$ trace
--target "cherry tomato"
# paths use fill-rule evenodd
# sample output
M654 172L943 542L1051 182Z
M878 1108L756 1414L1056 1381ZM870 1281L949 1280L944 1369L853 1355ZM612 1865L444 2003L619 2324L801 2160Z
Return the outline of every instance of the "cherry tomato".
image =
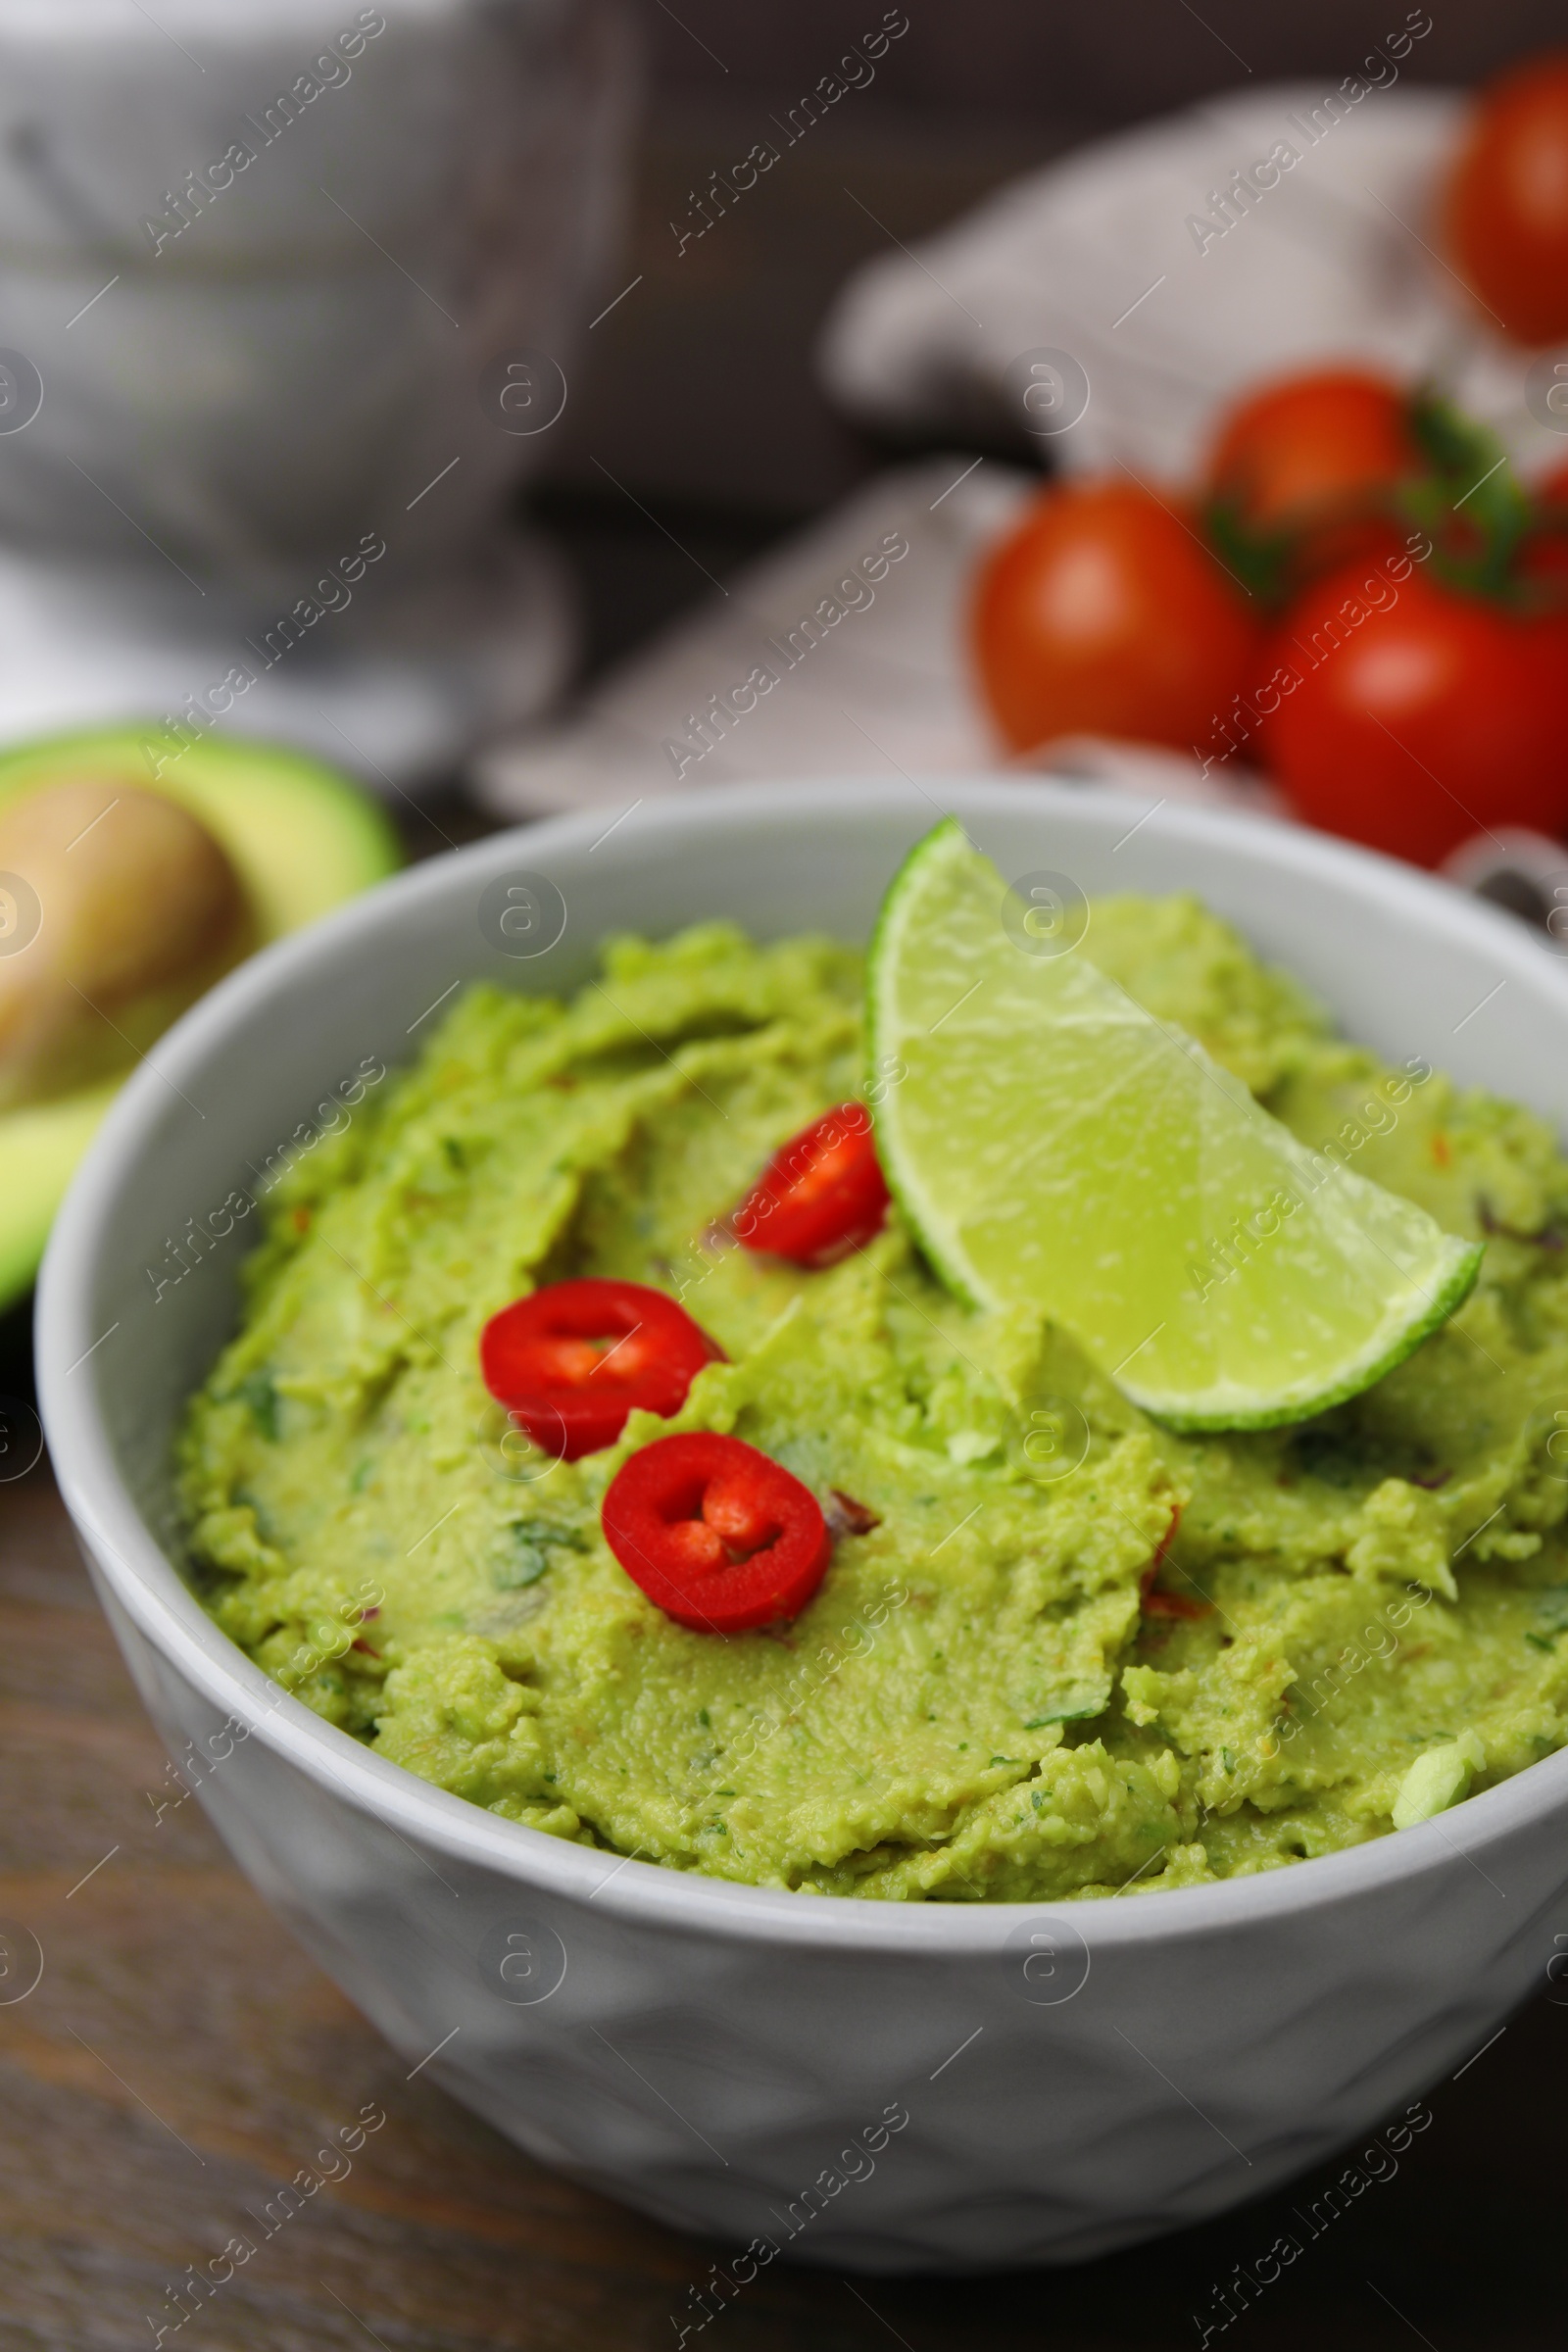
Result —
M970 629L982 690L1001 734L1016 753L1081 731L1190 749L1242 685L1260 633L1249 597L1230 579L1187 520L1137 486L1102 481L1047 491L982 564Z
M1297 677L1260 727L1267 763L1301 815L1314 824L1420 864L1435 865L1463 839L1487 826L1512 822L1551 834L1568 822L1568 631L1559 617L1523 617L1502 605L1445 587L1417 570L1377 608L1364 598L1366 568L1357 563L1312 585L1292 605L1264 661Z
M878 1162L869 1113L863 1103L852 1101L827 1111L784 1145L772 1158L731 1219L731 1229L747 1250L778 1255L808 1268L821 1268L864 1246L882 1227L890 1196Z
M1409 428L1407 395L1398 384L1363 369L1335 368L1293 376L1263 385L1229 412L1218 432L1207 468L1207 493L1243 532L1258 535L1289 534L1295 542L1290 560L1297 579L1360 554L1366 530L1387 529L1374 520L1384 493L1420 464Z
M1442 218L1447 250L1462 278L1508 334L1526 345L1546 345L1568 335L1568 51L1533 59L1501 75L1481 92L1445 194Z
M633 1408L668 1416L679 1410L697 1372L723 1353L675 1300L656 1289L626 1281L582 1278L551 1284L514 1302L489 1320L480 1338L480 1366L486 1387L540 1446L560 1458L574 1459L613 1444Z
M730 1635L797 1616L818 1588L832 1547L822 1511L808 1489L771 1458L734 1437L692 1432L661 1439L631 1455L612 1479L602 1505L601 1522L606 1541L627 1574L665 1614L692 1630Z

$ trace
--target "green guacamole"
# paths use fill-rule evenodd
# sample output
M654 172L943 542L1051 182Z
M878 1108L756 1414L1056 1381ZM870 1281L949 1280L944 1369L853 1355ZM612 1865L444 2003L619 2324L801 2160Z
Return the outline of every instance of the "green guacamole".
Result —
M1298 1135L1489 1245L1478 1289L1456 1317L1370 1393L1308 1423L1268 1433L1180 1440L1145 1419L1059 1335L1017 1314L976 1315L938 1286L898 1222L830 1271L805 1272L734 1246L719 1225L779 1143L862 1086L859 957L822 938L760 946L716 923L657 946L622 938L571 1004L470 988L410 1069L285 1173L270 1193L242 1328L191 1408L180 1450L194 1571L217 1622L289 1690L384 1756L508 1819L605 1850L753 1884L894 1899L1020 1900L1173 1886L1263 1870L1386 1835L1562 1745L1568 1686L1568 1172L1544 1122L1410 1061L1394 1069L1337 1037L1319 1007L1191 898L1097 905L1093 957L1152 1011L1189 1029ZM598 1529L604 1489L629 1451L681 1428L730 1432L781 1461L818 1495L839 1533L823 1586L794 1624L727 1638L681 1629L618 1567ZM635 1414L616 1447L553 1468L521 1444L480 1383L475 1348L485 1319L534 1285L579 1274L634 1279L676 1295L730 1359L703 1370L675 1421ZM1181 1507L1147 1603L1140 1585Z

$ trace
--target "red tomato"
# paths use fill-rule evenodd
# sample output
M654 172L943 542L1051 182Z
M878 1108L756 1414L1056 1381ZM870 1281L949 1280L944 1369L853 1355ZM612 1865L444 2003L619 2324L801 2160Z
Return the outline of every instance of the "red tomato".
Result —
M746 1249L778 1255L808 1267L820 1268L865 1245L882 1226L890 1197L876 1154L869 1112L857 1101L830 1109L781 1147L730 1221L732 1229Z
M1255 534L1290 532L1302 540L1293 554L1298 576L1360 553L1359 520L1375 513L1381 496L1421 463L1408 423L1408 396L1398 384L1364 369L1340 368L1300 374L1263 385L1227 413L1216 437L1206 473L1207 495L1228 510L1241 529Z
M1519 575L1545 594L1558 609L1568 609L1568 463L1534 484L1535 521L1516 558Z
M633 1408L669 1416L680 1409L695 1374L723 1353L673 1298L649 1287L625 1281L583 1278L548 1285L503 1309L486 1324L480 1340L480 1367L486 1387L544 1449L570 1460L613 1444Z
M659 1440L629 1457L610 1484L600 1520L606 1541L627 1574L663 1612L691 1630L728 1634L759 1628L797 1615L816 1591L828 1565L831 1544L823 1514L810 1491L773 1459L732 1437L692 1432Z
M1568 335L1568 51L1536 58L1502 74L1482 91L1444 196L1443 217L1446 247L1460 274L1508 334L1523 344L1545 345Z
M983 692L1000 731L1013 751L1027 751L1059 736L1083 731L1190 749L1242 685L1259 635L1250 605L1186 520L1136 486L1101 482L1047 491L985 561L977 584L970 630Z
M1264 755L1299 813L1314 824L1420 864L1434 865L1469 835L1489 825L1513 822L1552 834L1568 823L1568 632L1560 618L1522 618L1498 604L1448 589L1417 570L1377 608L1364 595L1367 571L1359 563L1314 583L1292 605L1264 661L1297 679L1260 723Z

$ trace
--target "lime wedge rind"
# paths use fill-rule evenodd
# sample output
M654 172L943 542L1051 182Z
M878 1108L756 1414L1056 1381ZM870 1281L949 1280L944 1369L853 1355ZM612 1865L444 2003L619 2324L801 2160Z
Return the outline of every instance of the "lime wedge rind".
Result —
M1422 1210L1298 1141L1186 1034L1154 1019L1093 965L1092 951L1035 958L1002 923L1003 879L950 818L910 851L884 899L869 953L867 1029L872 1069L902 1071L900 1084L872 1087L880 1153L893 1197L939 1277L977 1310L1022 1300L1073 1334L1135 1404L1179 1430L1260 1429L1306 1419L1380 1381L1450 1316L1475 1285L1484 1249L1444 1233ZM1240 1222L1260 1207L1278 1209L1271 1226ZM1246 1234L1286 1230L1265 1249Z
M956 818L949 817L912 846L896 871L882 901L866 954L866 1049L871 1071L880 1073L903 1068L897 1053L882 1044L897 1031L897 1015L887 984L895 970L899 930L908 905L911 885L919 880L926 855L952 831L972 847ZM884 1177L892 1197L933 1271L956 1296L976 1311L985 1311L996 1303L974 1285L964 1262L945 1249L938 1221L932 1217L904 1155L887 1148L890 1122L876 1106L879 1098L892 1096L885 1083L866 1086Z
M1394 1370L1460 1308L1474 1288L1485 1253L1484 1246L1458 1243L1456 1257L1445 1285L1429 1296L1423 1312L1414 1320L1395 1327L1381 1349L1376 1343L1344 1367L1338 1380L1323 1388L1283 1395L1265 1406L1241 1398L1204 1405L1194 1398L1181 1406L1140 1390L1135 1381L1124 1376L1116 1383L1129 1399L1153 1418L1181 1434L1259 1430L1290 1425L1313 1417L1364 1392Z

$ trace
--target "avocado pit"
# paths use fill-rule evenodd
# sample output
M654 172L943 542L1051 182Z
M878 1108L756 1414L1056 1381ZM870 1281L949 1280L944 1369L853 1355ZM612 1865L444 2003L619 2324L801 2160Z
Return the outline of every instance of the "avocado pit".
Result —
M0 872L18 876L30 896L11 953L0 956L0 1111L53 1099L114 1075L139 1058L174 1018L255 944L250 904L226 852L191 810L167 794L81 775L40 787L0 808Z

